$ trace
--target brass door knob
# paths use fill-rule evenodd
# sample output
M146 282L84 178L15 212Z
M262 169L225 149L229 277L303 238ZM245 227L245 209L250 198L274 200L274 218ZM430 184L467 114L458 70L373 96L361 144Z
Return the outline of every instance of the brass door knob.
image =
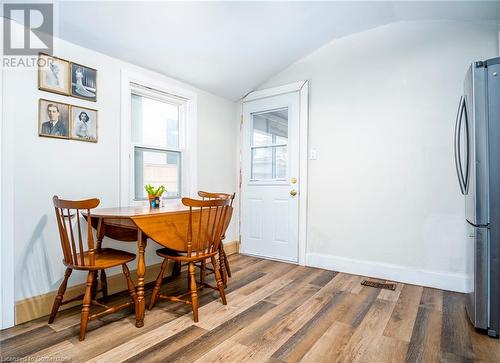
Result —
M290 195L292 196L296 196L297 194L297 190L293 189L290 191Z

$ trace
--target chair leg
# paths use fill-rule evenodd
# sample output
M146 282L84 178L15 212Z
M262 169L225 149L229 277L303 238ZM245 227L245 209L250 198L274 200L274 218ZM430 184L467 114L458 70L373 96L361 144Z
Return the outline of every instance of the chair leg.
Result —
M129 292L130 295L135 304L137 304L137 296L135 287L132 280L130 276L130 273L127 265L123 263L122 268L122 269L126 279Z
M98 271L93 271L94 277L93 276L93 281L91 291L91 299L94 300L95 300L97 294L98 282Z
M231 274L230 267L229 265L227 256L223 247L222 246L222 250L224 261L225 266L228 277L230 278L232 277Z
M217 282L217 286L219 290L220 296L224 305L227 305L226 297L225 294L224 287L220 274L217 264L217 262L215 257L211 257L211 261L213 266L215 277Z
M189 267L188 267L190 279L190 284L191 298L194 322L198 322L198 300L197 287L195 275L195 266L193 262L189 262Z
M72 269L68 268L67 268L65 272L65 275L61 284L58 290L58 292L53 304L52 310L49 319L48 323L51 324L54 320L60 306L63 299L64 294L67 287L67 282L72 272Z
M103 296L103 299L107 299L108 295L107 282L107 277L104 269L100 271L100 276L101 288Z
M153 307L156 301L163 279L164 273L168 264L168 260L164 259L162 263L160 271L155 283L153 291L150 299L150 303L148 307L150 311Z
M86 338L85 337L87 326L90 309L91 298L93 282L95 277L94 271L89 271L86 284L86 289L83 301L83 305L81 313L81 318L80 331L79 340L82 341Z
M226 272L224 260L223 255L223 249L222 245L219 245L219 249L218 253L220 268L220 274L224 287L227 287L227 272Z
M202 260L201 262L200 277L200 284L203 284L205 282L206 270L206 260Z

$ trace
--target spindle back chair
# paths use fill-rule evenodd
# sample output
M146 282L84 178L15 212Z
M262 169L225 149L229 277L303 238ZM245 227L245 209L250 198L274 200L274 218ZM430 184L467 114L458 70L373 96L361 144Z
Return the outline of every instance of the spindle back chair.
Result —
M66 267L65 275L55 298L49 320L49 325L53 322L60 306L83 298L79 339L84 340L88 321L122 309L136 303L135 289L126 263L136 258L135 254L109 248L96 248L92 231L91 210L97 207L100 203L99 199L92 199L76 201L63 200L54 195L53 200L63 256L63 263ZM95 300L97 271L101 270L103 274L105 269L121 265L125 276L132 301L113 307L108 306ZM83 270L88 271L85 293L69 300L63 301L64 294L66 290L68 280L73 270ZM80 210L87 211L87 218L86 237L83 233ZM106 309L101 312L93 314L89 316L91 303ZM101 290L105 289L105 276L101 275L104 279L101 279ZM107 292L103 291L103 296L107 297Z
M78 201L72 201L62 200L55 196L53 198L58 228L60 236L60 240L64 258L64 262L66 266L72 266L74 269L90 267L95 266L95 250L92 230L90 210L96 208L100 203L99 199L93 199ZM85 246L83 241L80 217L80 210L84 210L88 212L87 235ZM77 240L75 240L75 234L71 219L76 216L77 225ZM85 254L86 250L89 253Z
M227 287L227 281L231 276L231 272L226 252L225 252L223 243L221 243L219 249L219 267L222 279L225 287ZM235 196L235 193L230 194L228 193L220 193L214 192L198 191L198 195L204 200L222 199L226 200L230 200L230 206L232 207ZM232 213L226 216L226 220L224 228L224 232L222 237L222 241L224 241L226 236L225 235L231 221ZM212 270L205 266L204 260L199 267L201 268L201 281L203 281L205 276L205 270Z
M187 198L183 198L182 203L190 208L181 220L179 218L168 221L163 218L144 218L140 216L133 219L137 226L149 237L161 245L166 246L176 246L175 250L181 254L173 254L170 248L159 249L155 252L164 259L152 293L149 309L153 307L157 298L161 298L177 302L181 302L192 305L194 321L198 322L198 297L197 292L199 288L208 287L219 291L223 304L226 304L224 288L215 257L218 252L222 237L227 214L232 212L230 201L221 199L204 201ZM160 294L159 292L168 260L179 262L186 262L188 266L188 278L189 292L176 296L168 296ZM195 263L210 259L214 270L217 288L205 283L197 285L195 277ZM190 300L181 299L186 295L190 295ZM184 243L179 243L178 239L182 239Z

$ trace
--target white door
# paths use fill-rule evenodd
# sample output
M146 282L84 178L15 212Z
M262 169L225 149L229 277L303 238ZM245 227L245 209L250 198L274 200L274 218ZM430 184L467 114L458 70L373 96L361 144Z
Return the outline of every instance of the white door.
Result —
M241 253L294 262L298 262L298 227L299 205L298 189L299 157L299 129L300 95L298 91L242 103L243 104L242 153L241 223Z

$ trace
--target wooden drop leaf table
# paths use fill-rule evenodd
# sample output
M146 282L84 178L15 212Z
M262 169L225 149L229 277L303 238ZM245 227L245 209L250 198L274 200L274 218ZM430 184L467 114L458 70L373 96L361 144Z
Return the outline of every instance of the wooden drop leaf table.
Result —
M145 251L148 236L139 229L134 221L140 218L142 220L162 218L164 233L170 233L172 237L172 245L163 246L175 250L182 250L184 246L180 246L181 237L186 234L189 211L189 208L178 202L167 202L166 207L156 208L150 208L149 206L129 207L107 208L97 208L91 211L92 224L96 231L97 248L100 248L104 237L110 238L114 240L126 242L133 242L137 241L137 281L136 285L137 293L137 303L135 307L136 323L137 328L144 326L145 305L146 307L144 292L144 278L146 270L145 255ZM86 217L86 212L82 212L83 216Z

